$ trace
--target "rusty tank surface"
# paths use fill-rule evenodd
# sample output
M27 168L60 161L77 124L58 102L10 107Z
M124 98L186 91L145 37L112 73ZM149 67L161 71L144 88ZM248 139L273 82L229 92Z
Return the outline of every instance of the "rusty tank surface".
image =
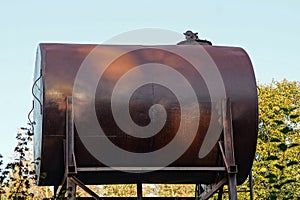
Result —
M39 163L36 167L40 185L60 185L65 173L66 131L68 127L67 110L67 98L71 99L74 116L74 160L77 169L76 176L86 184L135 183L216 183L219 173L212 171L197 171L197 167L224 167L218 141L222 137L221 112L221 99L230 99L231 107L234 150L235 161L238 169L237 178L238 185L244 182L251 168L256 148L258 120L256 83L251 61L243 49L235 47L184 45L161 45L154 46L120 45L64 44L40 44L37 53L33 91L35 97L34 106L34 154ZM133 174L123 169L137 168ZM138 169L156 169L141 172ZM169 168L173 170L163 170Z

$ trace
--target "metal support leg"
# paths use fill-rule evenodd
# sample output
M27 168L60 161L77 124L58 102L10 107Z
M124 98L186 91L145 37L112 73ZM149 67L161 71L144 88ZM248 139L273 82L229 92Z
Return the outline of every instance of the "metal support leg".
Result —
M227 169L228 179L229 199L232 200L237 200L237 187L236 189L237 184L236 177L237 171L237 167L235 163L234 150L233 132L232 125L231 103L229 99L227 99L222 101L223 130L224 136L224 143L225 155L226 159L225 162L227 162Z
M143 196L142 185L142 183L137 183L137 198L138 200L142 200Z
M68 178L67 181L67 196L68 200L75 200L76 198L76 184L70 179L72 178Z
M71 176L76 174L77 172L76 163L74 153L74 118L72 101L72 97L67 96L66 101L66 130L65 151L65 175L64 180L66 179L67 198L70 200L75 200L76 198L76 184L73 180L72 182Z
M66 111L66 167L67 173L68 175L77 173L77 169L76 164L74 152L74 117L72 101L72 97L69 97L69 95L66 99L67 106Z
M223 179L214 186L212 188L210 191L200 196L200 198L201 200L205 200L209 198L218 190L224 186L225 183L226 185L227 179L225 178Z
M250 200L254 200L253 191L253 181L252 170L251 168L249 175L249 181L250 195Z
M71 200L76 199L76 188L77 184L80 187L94 198L94 199L98 200L102 199L99 196L87 187L86 187L84 183L77 179L75 175L78 173L77 168L74 151L74 117L73 108L72 97L67 96L66 101L67 105L66 112L66 147L65 162L67 179L67 183L68 199Z
M69 179L74 183L80 187L86 192L92 196L95 200L100 200L103 198L101 198L94 192L89 188L82 182L77 178L75 177L70 177Z
M238 170L236 164L235 165L234 146L232 122L231 104L229 99L225 99L227 100L222 100L222 116L223 130L224 142L220 141L218 142L223 160L224 162L227 174L227 178L226 176L220 181L215 185L213 186L211 190L200 195L200 199L203 200L210 198L215 192L219 190L218 195L218 200L222 200L223 189L223 187L227 182L228 186L229 200L237 200L237 190L236 185L237 187L236 175ZM199 192L200 188L197 188L196 193L196 197ZM199 187L201 187L200 184Z

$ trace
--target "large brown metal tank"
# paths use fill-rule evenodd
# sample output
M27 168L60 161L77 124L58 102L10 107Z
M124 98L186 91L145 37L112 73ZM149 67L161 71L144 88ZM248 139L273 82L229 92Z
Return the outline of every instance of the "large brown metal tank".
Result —
M238 169L237 180L239 185L245 180L251 168L256 148L257 132L257 100L256 83L250 59L243 49L234 47L186 45L154 46L67 44L39 44L36 62L34 92L35 98L34 122L35 158L41 158L37 170L40 185L59 185L62 181L65 170L64 152L66 133L66 97L72 97L75 123L74 151L77 169L91 169L85 172L79 170L76 176L86 184L117 183L215 183L218 177L218 172L189 170L189 167L214 167L223 166L220 152L217 143L222 131L220 102L226 98L230 99L232 107L232 118L235 158ZM101 167L173 167L173 171L160 170L143 173L130 173L114 170L101 170Z

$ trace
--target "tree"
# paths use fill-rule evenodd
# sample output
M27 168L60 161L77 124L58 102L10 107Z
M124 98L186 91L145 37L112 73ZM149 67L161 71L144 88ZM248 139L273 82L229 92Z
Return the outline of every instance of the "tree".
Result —
M195 184L147 184L149 185L144 185L143 190L144 188L144 196L149 196L168 197L194 197L195 195Z
M3 160L2 159L3 157L0 153L0 200L1 200L3 195L5 192L5 191L2 186L2 184L5 178L5 175L2 174L3 170L1 166L3 165Z
M193 197L195 194L195 185L189 184L143 184L143 196L145 197L149 197L153 196L158 197ZM101 196L110 197L136 197L137 195L137 189L136 184L124 184L120 185L113 185L91 186L87 186L91 189L96 193ZM84 197L88 197L89 195L80 188L78 188L77 192L77 196Z
M273 81L270 85L261 85L258 90L259 94L259 131L257 149L253 170L254 178L254 187L256 198L261 199L296 199L300 193L300 167L299 163L300 159L300 150L299 146L300 142L300 87L299 82L291 82L284 80L281 82L277 82Z
M14 156L15 158L13 162L7 164L7 166L1 171L2 173L0 177L1 191L1 198L8 199L20 200L27 199L40 199L46 197L50 197L52 194L49 188L36 186L35 182L36 174L34 168L35 163L33 159L32 148L32 135L31 129L27 128L21 128L17 133L17 145L14 150L15 154Z

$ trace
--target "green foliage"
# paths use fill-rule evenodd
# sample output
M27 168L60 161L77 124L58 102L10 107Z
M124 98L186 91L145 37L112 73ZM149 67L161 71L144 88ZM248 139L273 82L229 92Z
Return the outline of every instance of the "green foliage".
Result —
M261 85L258 90L259 94L259 129L258 142L256 156L253 168L254 180L254 188L256 199L297 199L300 193L300 167L299 163L300 159L300 151L299 147L300 141L300 86L298 82L290 82L285 80L281 82L277 82L273 81L270 85Z
M195 185L193 184L143 184L143 196L146 197L154 197L152 196L159 197L193 197L195 194ZM125 184L121 185L113 185L91 186L87 186L91 189L96 193L101 196L110 197L136 197L137 195L137 189L135 184ZM82 190L83 189L78 188L77 192L77 196L84 197L88 197L89 195Z
M38 188L35 184L35 180L36 174L34 168L34 164L31 146L32 146L32 134L30 129L26 128L21 128L17 133L16 140L17 138L17 145L14 150L15 153L13 162L7 164L5 168L1 170L0 183L1 187L0 194L0 199L11 199L16 200L39 199L45 197L47 193L50 194L49 188Z
M146 184L148 185L144 185L143 190L144 191L143 194L145 196L149 196L168 197L191 197L195 196L195 184Z
M2 159L3 157L0 153L0 200L2 199L2 196L5 192L4 188L2 186L3 182L5 178L5 175L3 174L3 170L1 166L3 165L3 160Z
M123 185L104 185L103 188L103 196L114 197L135 197L137 195L136 192L136 185L132 184L127 184Z
M30 166L31 165L29 156L30 156L29 152L29 148L27 146L28 142L32 141L30 130L22 128L22 129L18 131L16 138L18 143L14 150L15 152L15 158L14 162L8 163L5 169L2 173L2 185L6 190L6 194L9 199L25 199L29 197L33 197L33 193L29 190L32 184L32 180L34 180L35 172Z

